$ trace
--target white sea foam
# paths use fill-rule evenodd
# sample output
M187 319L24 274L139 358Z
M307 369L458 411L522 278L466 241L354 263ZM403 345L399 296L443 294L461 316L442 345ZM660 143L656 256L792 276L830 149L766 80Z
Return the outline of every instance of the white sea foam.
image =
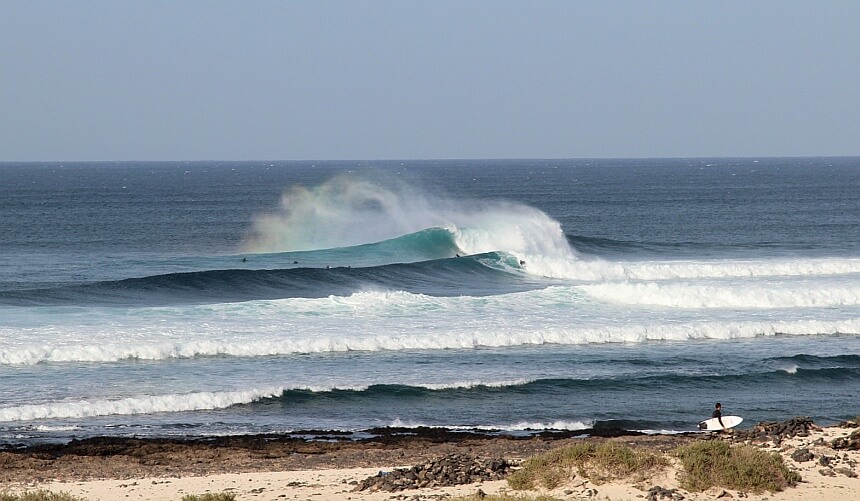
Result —
M52 432L73 431L80 430L80 427L72 425L62 426L39 425L32 428L36 431L43 432Z
M711 278L717 279L725 278L833 276L856 274L860 273L860 259L852 258L792 258L752 260L716 260L704 261L700 260L652 261L609 261L598 259L560 259L556 256L531 255L526 258L525 272L535 275L553 278L592 282L619 281L656 281Z
M202 392L183 394L140 396L118 399L83 400L24 405L0 408L0 422L25 421L40 419L82 418L99 416L145 414L164 412L175 412L220 409L239 404L249 403L263 398L280 396L284 388L273 388L275 389L249 390L226 392Z
M586 429L593 427L593 421L555 421L553 422L521 422L509 425L496 426L491 428L500 429L506 431L550 430L563 430L574 431Z
M531 380L521 379L516 380L498 381L487 382L479 381L440 383L422 383L410 385L433 390L460 389L469 389L478 387L499 388L518 386L528 384Z
M504 424L494 425L490 424L472 425L442 425L436 424L432 425L421 422L409 421L403 421L400 419L396 419L389 424L390 427L401 428L441 428L466 431L472 430L493 431L506 431L510 432L523 431L560 430L576 431L591 428L593 425L593 421L565 421L543 422L521 422L510 424Z
M780 334L799 335L860 333L860 317L841 320L745 321L709 321L658 323L653 321L624 324L581 325L565 322L542 325L514 325L504 322L489 324L476 323L437 328L432 334L404 326L405 331L389 334L363 333L354 329L349 335L335 329L332 333L317 334L313 337L282 338L283 329L257 338L237 339L231 335L219 338L179 339L160 343L157 335L147 339L134 339L124 342L106 336L101 340L65 340L62 344L46 345L39 339L36 344L5 345L0 352L0 365L30 365L45 362L109 362L128 359L158 360L212 356L255 357L292 354L361 351L370 352L381 351L453 349L472 349L482 347L504 347L551 344L570 345L613 343L637 343L656 340L733 339Z
M235 405L251 403L266 398L277 397L290 390L302 390L318 393L326 393L339 390L364 391L368 389L368 385L338 385L325 386L302 386L215 392L197 392L178 394L154 395L145 395L125 398L84 400L40 403L0 408L0 422L27 421L42 419L72 419L116 415L127 415L193 411L221 409ZM528 379L515 381L467 382L401 384L435 390L470 388L482 386L491 387L515 386L528 383ZM41 431L64 431L77 429L73 426L62 426L40 425L34 429Z
M816 288L805 288L803 283L795 284L751 287L750 284L729 285L725 284L655 283L634 283L620 282L579 286L589 295L600 300L624 304L653 305L680 308L819 308L860 305L860 284L852 285L833 285Z
M678 430L662 429L656 430L650 429L634 430L649 435L664 435L683 434L693 432L699 432L698 428L693 429L685 430ZM702 431L703 434L705 431Z
M440 297L397 291L368 290L347 296L252 301L236 303L129 308L54 307L50 308L4 308L0 320L0 365L30 365L46 362L110 362L129 359L148 360L180 359L206 356L257 357L326 352L461 349L549 344L632 343L655 340L729 339L771 335L860 334L860 285L857 274L835 276L755 277L687 279L646 281L624 280L551 286L538 290L481 297ZM824 260L820 263L853 263L859 260ZM838 269L822 265L812 270ZM795 271L811 269L800 265Z

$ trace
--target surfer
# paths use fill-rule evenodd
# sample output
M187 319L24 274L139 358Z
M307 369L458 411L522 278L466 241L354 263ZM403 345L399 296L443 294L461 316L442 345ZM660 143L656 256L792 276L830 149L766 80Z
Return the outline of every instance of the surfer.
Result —
M717 402L712 413L712 417L699 423L698 429L715 432L726 432L740 424L744 420L740 416L730 415L723 416L721 403Z
M715 409L712 414L712 418L716 418L725 431L726 428L725 425L722 421L721 416L722 415L721 410L721 403L717 402L715 405Z

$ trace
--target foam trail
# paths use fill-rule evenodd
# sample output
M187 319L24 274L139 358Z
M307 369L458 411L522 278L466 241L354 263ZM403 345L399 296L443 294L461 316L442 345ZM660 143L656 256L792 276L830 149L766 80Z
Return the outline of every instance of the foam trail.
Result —
M763 286L737 285L688 284L636 283L603 283L605 284L585 285L578 287L594 298L615 303L642 305L654 305L679 308L736 308L740 309L763 308L823 308L860 305L860 284L852 286L803 287L804 284Z
M547 277L592 282L615 281L660 281L684 279L714 279L729 278L830 276L860 274L860 259L852 258L795 258L754 260L672 261L648 261L642 262L608 261L600 259L560 259L550 256L532 256L524 270L531 273Z
M0 422L25 421L44 419L81 418L114 415L126 415L207 410L226 408L234 405L248 403L265 398L277 397L283 393L283 388L262 390L251 390L228 392L202 392L186 394L176 394L132 397L114 400L103 400L32 404L4 408L0 408Z
M532 381L525 379L520 379L516 380L500 381L488 382L474 381L446 383L425 383L410 385L412 386L421 387L432 390L463 389L470 389L479 387L494 388L501 388L525 385Z
M555 421L550 423L536 422L520 422L515 424L492 427L490 428L500 429L506 431L519 431L542 430L560 430L575 431L593 428L594 421Z
M443 428L453 430L459 430L468 431L472 430L493 431L506 431L510 432L521 431L560 430L575 431L593 428L594 421L557 421L544 423L542 422L520 422L512 424L486 425L431 425L419 422L405 422L399 419L396 419L388 426L394 428Z

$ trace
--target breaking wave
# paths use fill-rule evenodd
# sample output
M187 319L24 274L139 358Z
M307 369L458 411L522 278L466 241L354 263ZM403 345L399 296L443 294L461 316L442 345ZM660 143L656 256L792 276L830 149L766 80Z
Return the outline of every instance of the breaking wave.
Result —
M620 376L589 379L539 379L527 381L492 382L486 383L472 382L423 385L381 384L353 387L317 387L253 389L249 390L138 396L118 399L102 399L41 403L0 408L0 422L26 421L50 419L74 419L104 416L199 411L228 408L233 406L286 401L292 405L313 405L317 402L363 402L363 405L392 407L441 395L448 401L457 400L472 401L477 398L488 397L504 398L506 393L543 395L566 391L633 391L637 388L697 388L704 384L728 387L747 384L751 376L758 381L775 381L788 378L839 384L860 382L860 367L836 367L818 369L797 369L792 372L783 370L717 375L680 374L676 373L639 376L632 374ZM523 422L513 425L476 425L488 429L520 430L548 428L574 430L589 426L594 423L568 422L540 423ZM403 427L424 425L400 422L391 425Z
M345 334L341 332L310 337L285 338L275 333L253 339L236 339L232 336L220 336L217 340L200 336L200 328L190 323L188 335L197 339L178 339L170 341L140 341L133 343L112 340L109 331L103 334L105 339L90 343L78 341L49 345L37 340L32 344L20 343L0 349L0 365L32 365L41 363L110 362L125 360L159 360L222 356L235 357L283 356L312 353L363 352L492 348L538 345L573 345L619 343L642 343L650 341L684 341L706 339L742 339L763 336L788 335L803 336L860 333L860 318L843 320L749 321L710 322L588 326L566 325L526 326L506 326L504 331L493 325L477 329L473 326L462 329L454 327L431 335L421 332L389 334L361 333Z

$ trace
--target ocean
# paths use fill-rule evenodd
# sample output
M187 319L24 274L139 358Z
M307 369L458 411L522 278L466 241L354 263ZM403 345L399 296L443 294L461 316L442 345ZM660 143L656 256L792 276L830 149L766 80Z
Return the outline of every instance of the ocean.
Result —
M551 160L25 163L0 163L0 444L27 445L99 436L194 437L231 434L349 432L357 437L375 428L432 426L516 434L610 426L653 432L692 432L720 401L725 413L744 417L743 426L804 415L826 425L860 415L860 157L834 158L595 159Z

